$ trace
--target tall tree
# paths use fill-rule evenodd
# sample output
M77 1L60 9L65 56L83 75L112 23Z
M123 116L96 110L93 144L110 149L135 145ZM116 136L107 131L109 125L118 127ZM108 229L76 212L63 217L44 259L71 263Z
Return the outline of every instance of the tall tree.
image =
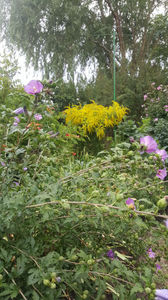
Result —
M149 54L149 45L153 36L149 26L151 22L153 11L160 5L166 4L166 0L97 0L70 0L39 0L38 2L34 0L0 0L1 4L1 27L6 38L26 54L28 61L32 61L37 69L40 65L48 73L53 71L57 73L57 76L62 76L65 70L69 71L74 69L79 62L84 67L89 60L96 60L98 65L107 68L111 72L113 61L113 30L117 31L116 59L118 66L123 69L128 67L129 62L129 72L134 76L144 63L148 62Z

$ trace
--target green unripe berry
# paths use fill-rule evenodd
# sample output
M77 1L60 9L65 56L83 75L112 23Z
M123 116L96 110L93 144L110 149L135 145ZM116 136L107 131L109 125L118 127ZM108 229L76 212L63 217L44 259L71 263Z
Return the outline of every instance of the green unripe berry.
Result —
M52 272L51 274L51 278L55 278L56 276L56 272Z
M63 261L64 259L63 255L62 257L61 255L58 259L59 261Z
M93 259L89 259L87 262L88 265L93 265L95 261Z
M157 203L157 206L161 209L162 209L166 208L167 204L167 202L165 198L160 199Z
M43 279L43 283L45 286L49 286L50 285L50 281L47 279Z
M55 283L51 283L50 286L51 289L55 289L56 288L56 284Z
M70 257L71 262L72 261L76 261L78 258L78 256L76 255L72 255L74 256Z
M146 294L150 294L151 293L151 289L149 287L145 288L145 290Z
M0 282L3 278L3 275L1 273L0 276Z
M152 289L156 289L156 284L154 283L152 283L151 286Z

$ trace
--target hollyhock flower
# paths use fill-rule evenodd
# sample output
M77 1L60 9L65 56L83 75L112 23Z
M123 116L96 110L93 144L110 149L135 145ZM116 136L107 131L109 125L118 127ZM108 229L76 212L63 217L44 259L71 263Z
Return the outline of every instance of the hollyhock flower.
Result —
M24 89L26 93L34 95L41 92L43 88L43 85L41 84L42 83L36 80L31 80L24 88Z
M160 265L156 263L156 269L158 272L161 268L161 266Z
M16 114L20 114L24 113L24 108L22 107L21 107L17 108L17 109L12 112Z
M42 119L42 115L37 113L37 114L34 115L34 118L37 120L41 120Z
M148 95L146 93L144 96L144 100L145 102L148 97Z
M162 149L164 150L160 150L158 149L154 152L157 154L161 156L162 161L163 161L168 158L168 154L167 154L166 150Z
M147 253L150 259L151 258L155 258L155 254L156 256L155 252L152 251L152 248L149 248L147 252Z
M154 152L156 151L158 147L156 141L150 136L144 136L146 137L141 137L140 140L140 144L142 145L143 149L143 152L141 152L142 154L145 150L145 152L150 153ZM145 146L146 149L144 149Z
M160 169L158 170L156 175L159 179L164 180L164 179L167 175L167 172L165 167L164 169Z
M155 292L156 297L155 300L168 300L168 289L156 289L156 294Z
M134 200L132 198L128 198L125 203L126 203L127 206L132 209L136 209L134 202Z
M168 230L168 219L164 221L166 227Z
M112 259L114 259L114 253L111 248L107 253L107 256Z

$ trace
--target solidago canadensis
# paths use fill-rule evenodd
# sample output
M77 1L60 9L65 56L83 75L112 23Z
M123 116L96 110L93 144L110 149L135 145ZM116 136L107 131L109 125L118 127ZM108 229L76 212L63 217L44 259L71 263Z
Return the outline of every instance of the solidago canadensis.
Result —
M98 138L101 139L105 136L105 129L108 128L113 127L121 122L124 116L127 112L128 110L126 107L120 106L117 102L113 101L113 105L108 107L104 107L103 105L99 105L97 104L92 100L90 104L87 104L82 107L81 105L75 105L72 107L67 107L64 111L64 112L66 116L66 123L70 122L74 125L81 126L85 135L86 134L87 135L95 132Z

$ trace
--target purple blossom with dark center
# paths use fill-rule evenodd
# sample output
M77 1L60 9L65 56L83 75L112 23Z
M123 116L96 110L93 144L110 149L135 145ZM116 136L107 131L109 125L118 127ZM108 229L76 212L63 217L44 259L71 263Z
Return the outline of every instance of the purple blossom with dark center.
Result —
M16 114L20 114L24 113L24 108L22 107L21 107L17 108L17 109L12 112Z
M158 272L161 268L161 266L160 265L156 263L156 269Z
M125 203L126 203L127 206L132 209L136 209L134 201L132 198L128 198Z
M155 292L156 297L155 300L168 300L168 289L156 289L156 294Z
M41 84L42 83L36 80L31 80L24 88L24 89L26 93L34 95L41 92L43 88L43 85Z
M161 160L163 161L168 158L168 154L167 154L166 150L162 149L164 150L160 150L158 149L154 152L157 154L161 156Z
M168 230L168 219L164 221L166 227Z
M164 179L167 175L167 172L165 167L164 169L160 169L158 170L156 175L159 179L164 180Z
M34 115L34 118L37 120L41 120L42 119L42 115L37 113L37 114Z
M155 254L156 256L155 252L152 251L152 248L149 248L147 252L147 253L150 259L151 257L152 259L155 258Z
M107 256L112 259L114 259L114 255L115 256L113 251L112 250L111 248L107 253Z
M155 140L150 136L144 136L146 137L141 137L140 139L140 143L142 147L143 152L140 153L146 152L149 153L155 152L157 150L158 146Z

